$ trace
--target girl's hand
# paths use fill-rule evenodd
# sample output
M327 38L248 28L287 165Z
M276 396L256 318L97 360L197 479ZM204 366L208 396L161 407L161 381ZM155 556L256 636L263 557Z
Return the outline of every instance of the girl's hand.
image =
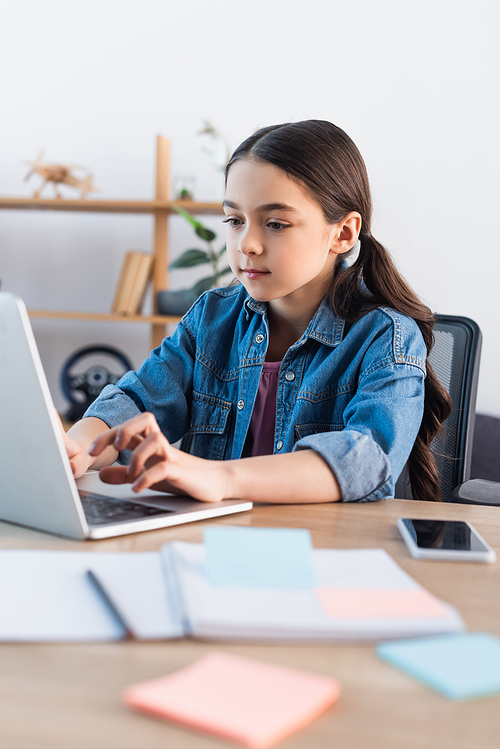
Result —
M223 463L218 461L211 461L192 456L172 447L161 431L153 414L145 412L99 436L90 448L89 453L92 457L100 455L106 447L112 446L119 452L127 449L132 451L131 459L128 466L113 466L102 468L99 475L104 482L111 484L131 483L133 491L138 492L148 488L191 496L196 499L213 502L227 498L227 483Z
M70 462L74 477L77 478L81 477L90 467L92 463L92 459L87 450L87 445L77 441L65 434L64 437L64 441L66 449Z
M88 452L87 443L76 440L69 436L64 429L63 424L56 410L56 414L63 438L64 444L70 463L74 477L78 478L86 472L92 463L92 459Z

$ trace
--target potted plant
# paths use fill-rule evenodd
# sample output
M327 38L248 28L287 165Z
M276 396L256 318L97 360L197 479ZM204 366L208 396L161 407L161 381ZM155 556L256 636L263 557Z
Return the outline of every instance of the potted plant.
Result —
M216 250L213 245L216 235L212 230L206 227L185 210L177 206L172 206L193 227L197 236L206 242L206 249L193 248L186 250L182 255L170 264L169 269L194 267L203 264L210 264L211 274L197 281L191 288L174 291L168 289L159 292L157 301L159 314L182 316L203 292L218 286L220 278L231 272L230 266L226 266L221 269L220 265L226 249L225 244L220 250Z

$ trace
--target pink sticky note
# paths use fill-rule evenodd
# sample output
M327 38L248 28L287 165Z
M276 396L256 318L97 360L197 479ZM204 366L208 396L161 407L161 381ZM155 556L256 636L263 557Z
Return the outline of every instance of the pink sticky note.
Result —
M341 686L335 679L282 666L218 652L211 652L191 665L164 677L130 686L122 697L128 706L164 717L200 730L205 730L256 749L268 747L314 719L337 699Z
M328 616L335 618L441 618L446 616L448 612L444 604L425 589L396 590L392 589L359 589L315 588L316 593Z

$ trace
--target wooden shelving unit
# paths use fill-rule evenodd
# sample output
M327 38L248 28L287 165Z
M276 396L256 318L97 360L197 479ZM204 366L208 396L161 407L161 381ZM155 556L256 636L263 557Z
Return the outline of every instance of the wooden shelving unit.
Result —
M37 317L59 319L135 323L148 323L151 327L151 347L159 346L166 333L166 324L177 322L181 318L158 315L156 306L157 292L168 287L169 248L168 243L168 222L171 215L177 215L174 209L176 205L195 215L217 215L223 213L221 203L209 202L169 201L169 140L158 135L156 155L156 187L154 200L148 201L82 199L74 200L60 199L0 197L0 209L68 211L84 212L150 214L154 219L154 232L153 253L154 257L153 276L153 297L155 306L152 315L125 316L109 313L103 313L39 310L29 310L30 316ZM110 286L110 301L113 290Z

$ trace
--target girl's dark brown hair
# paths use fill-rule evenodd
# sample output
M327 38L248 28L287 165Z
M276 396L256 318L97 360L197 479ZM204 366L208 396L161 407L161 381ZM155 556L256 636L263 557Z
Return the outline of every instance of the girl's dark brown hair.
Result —
M310 120L261 128L235 150L226 168L226 178L232 163L244 157L270 163L285 171L289 176L305 187L321 206L328 224L338 223L350 212L358 212L362 219L359 254L352 266L335 274L330 291L330 299L335 312L343 319L354 322L375 308L386 306L414 319L420 329L429 355L433 342L434 315L418 298L398 272L388 252L371 234L372 202L366 166L356 146L343 130L326 121ZM426 368L424 411L421 425L407 464L413 497L423 500L441 500L438 471L430 449L431 442L451 410L451 399L437 378L427 358Z

